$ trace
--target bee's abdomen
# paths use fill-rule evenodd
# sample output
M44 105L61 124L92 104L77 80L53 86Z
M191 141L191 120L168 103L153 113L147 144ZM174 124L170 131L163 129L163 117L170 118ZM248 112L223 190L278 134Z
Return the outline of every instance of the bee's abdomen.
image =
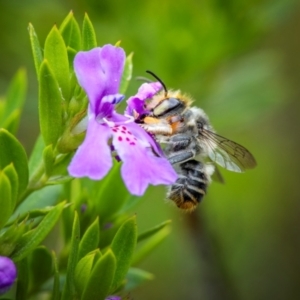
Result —
M195 209L206 193L207 186L209 181L208 175L206 174L204 165L200 162L195 160L190 160L180 165L180 169L178 173L179 177L175 183L169 189L167 197L171 200L175 202L178 207L184 210L191 211Z

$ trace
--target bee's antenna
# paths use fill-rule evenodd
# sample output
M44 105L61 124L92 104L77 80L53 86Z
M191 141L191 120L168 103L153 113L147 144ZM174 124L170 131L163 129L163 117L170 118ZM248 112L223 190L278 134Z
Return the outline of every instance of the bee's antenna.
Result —
M158 76L151 71L147 70L145 71L150 74L161 83L165 92L165 97L167 97L168 91L165 84L164 83Z

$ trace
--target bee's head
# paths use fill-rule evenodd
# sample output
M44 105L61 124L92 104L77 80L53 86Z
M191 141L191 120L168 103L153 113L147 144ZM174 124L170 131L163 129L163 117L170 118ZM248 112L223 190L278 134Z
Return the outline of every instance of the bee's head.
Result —
M186 107L186 101L183 100L179 95L177 96L178 92L174 93L171 92L171 96L170 94L164 83L157 75L152 72L147 70L146 72L150 74L156 79L160 82L163 88L163 95L159 95L160 99L159 100L155 105L155 106L151 108L151 112L150 115L157 118L177 115L183 112L183 111Z

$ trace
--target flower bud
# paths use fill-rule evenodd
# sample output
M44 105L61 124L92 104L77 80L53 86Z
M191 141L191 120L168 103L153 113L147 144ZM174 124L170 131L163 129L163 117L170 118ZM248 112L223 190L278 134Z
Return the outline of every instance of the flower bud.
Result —
M0 256L0 295L1 295L7 292L14 283L17 276L17 271L15 266L13 262L10 258L2 256Z

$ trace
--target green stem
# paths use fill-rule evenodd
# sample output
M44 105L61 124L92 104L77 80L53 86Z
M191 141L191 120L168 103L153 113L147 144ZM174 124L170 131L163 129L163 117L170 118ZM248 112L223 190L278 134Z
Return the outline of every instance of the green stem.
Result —
M47 180L47 177L45 173L45 170L43 160L38 166L32 175L29 179L29 181L28 185L26 189L21 195L18 201L18 206L33 192L37 190L42 188L45 184Z

